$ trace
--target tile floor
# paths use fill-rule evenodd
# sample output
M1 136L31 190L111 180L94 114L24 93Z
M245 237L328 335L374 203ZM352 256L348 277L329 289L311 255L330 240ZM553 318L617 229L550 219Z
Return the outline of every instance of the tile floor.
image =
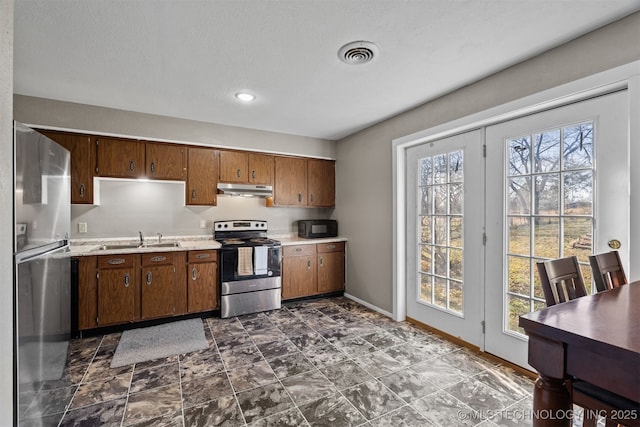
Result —
M209 318L203 321L209 349L113 369L110 362L119 340L119 333L73 341L64 377L20 396L20 409L25 416L24 426L302 426L483 426L530 425L532 380L507 367L477 356L470 351L406 323L395 322L348 299L342 297L286 304L281 310L229 319Z

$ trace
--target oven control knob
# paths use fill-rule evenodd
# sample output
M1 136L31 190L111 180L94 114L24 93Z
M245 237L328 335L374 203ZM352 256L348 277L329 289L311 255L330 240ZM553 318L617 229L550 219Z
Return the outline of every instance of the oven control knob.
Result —
M272 271L268 271L267 275L270 276L274 275L273 274L273 272Z

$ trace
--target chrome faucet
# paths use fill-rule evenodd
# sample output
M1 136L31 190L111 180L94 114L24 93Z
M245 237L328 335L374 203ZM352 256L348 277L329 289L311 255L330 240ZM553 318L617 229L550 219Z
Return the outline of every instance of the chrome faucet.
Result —
M141 247L144 243L144 238L142 232L143 231L139 231L139 244Z
M159 233L157 233L158 239L158 244L162 243L161 242L162 237L163 237L162 233L157 232Z

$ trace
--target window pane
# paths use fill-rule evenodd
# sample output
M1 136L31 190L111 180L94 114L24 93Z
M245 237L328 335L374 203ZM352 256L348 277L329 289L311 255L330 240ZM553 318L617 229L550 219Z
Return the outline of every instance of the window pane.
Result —
M419 159L420 165L420 185L424 186L432 183L432 159L430 158Z
M443 155L435 156L433 159L433 184L443 184L447 182L447 155Z
M592 254L592 218L574 218L568 217L563 219L564 244L563 251L563 256L577 256L580 262L588 263L589 261L588 256Z
M589 295L592 291L592 271L590 267L590 265L581 264L580 267L587 293Z
M526 314L530 312L530 299L521 298L516 296L508 295L508 322L507 326L508 330L509 330L523 334L525 334L524 330L518 326L519 316Z
M564 164L564 170L586 168L591 169L593 166L593 123L585 123L575 126L567 127L563 129L564 136L563 140Z
M420 243L433 243L433 237L431 231L432 231L431 224L432 216L425 216L421 218Z
M531 163L531 141L530 136L526 136L510 140L508 149L509 157L509 176L518 176L530 174L531 170L530 161Z
M456 312L461 313L463 312L463 286L461 282L451 280L449 283L449 309Z
M433 255L434 263L434 274L440 276L447 277L447 253L446 248L438 247L434 247Z
M527 217L509 217L509 229L508 233L509 253L512 254L524 255L526 256L530 255L530 219Z
M449 184L450 197L449 214L456 215L463 215L463 188L462 184Z
M534 214L555 215L559 214L559 174L545 174L536 176L535 179L536 186L534 204Z
M432 246L424 245L420 247L421 260L420 263L420 271L424 273L431 273L432 261Z
M447 245L447 216L435 216L434 219L434 243L438 245Z
M432 303L432 299L431 295L432 291L432 276L424 274L420 274L420 299L425 302Z
M571 172L563 174L564 178L564 215L591 215L593 203L593 189L592 170L587 171Z
M449 182L463 182L463 151L457 151L449 154L450 180Z
M558 258L560 255L559 220L557 217L536 217L534 220L534 254L536 257L551 258Z
M531 264L534 269L535 273L533 276L534 280L534 297L542 299L544 299L544 294L541 283L536 264L543 261L545 261L541 259L537 259L535 258L531 260Z
M434 299L433 303L441 307L446 308L447 306L447 280L443 278L434 277Z
M450 229L450 235L449 244L450 246L462 248L463 244L462 236L463 230L463 217L449 217Z
M432 187L421 187L420 192L421 198L420 215L429 215L433 213L432 208Z
M557 130L543 132L534 135L534 169L536 173L551 172L560 170L560 132L557 128Z
M508 214L515 214L526 215L530 214L530 201L531 177L521 177L519 178L515 178L509 179L508 185L509 185L508 193L509 201Z
M463 251L460 249L449 249L449 266L450 270L449 273L449 277L461 281L463 278Z
M448 202L447 197L447 185L438 185L433 187L434 205L434 214L446 215L447 213Z
M526 296L530 296L530 259L528 258L509 256L508 259L508 272L509 276L508 289L511 292L520 294Z

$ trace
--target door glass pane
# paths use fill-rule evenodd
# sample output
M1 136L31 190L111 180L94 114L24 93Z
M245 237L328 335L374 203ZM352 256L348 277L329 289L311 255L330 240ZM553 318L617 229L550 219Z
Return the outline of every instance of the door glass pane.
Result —
M449 153L418 159L420 194L422 201L418 208L420 236L418 250L420 254L418 278L420 291L418 297L421 302L434 305L457 314L463 314L463 293L464 289L463 266L464 254L463 241L464 171L463 164L464 154L461 149Z
M535 264L544 260L576 255L580 262L586 287L591 288L591 273L587 257L592 253L594 185L593 179L594 173L593 153L594 149L593 122L585 122L531 133L529 136L519 136L505 141L508 152L505 195L507 202L505 214L508 227L506 234L508 251L506 255L507 273L506 309L504 322L505 330L520 334L524 332L517 326L518 316L545 306L544 298Z

